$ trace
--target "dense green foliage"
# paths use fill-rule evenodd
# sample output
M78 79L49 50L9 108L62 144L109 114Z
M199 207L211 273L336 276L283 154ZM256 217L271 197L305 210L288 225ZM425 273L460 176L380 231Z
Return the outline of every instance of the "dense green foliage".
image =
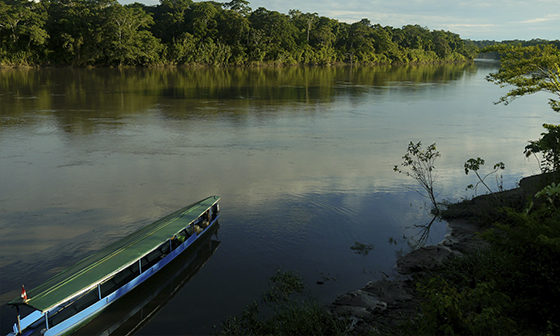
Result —
M225 4L212 1L194 2L190 0L161 0L158 6L148 6L138 3L122 6L115 0L0 0L0 65L43 64L86 66L101 66L183 64L222 65L372 63L463 61L472 59L477 49L471 44L465 43L458 35L448 31L433 31L418 25L408 25L401 28L383 27L366 19L350 24L342 22L313 13L303 13L297 10L284 14L261 7L253 11L246 0L233 0Z
M424 298L421 317L411 325L407 326L406 333L421 334L460 334L483 335L542 334L555 334L560 332L560 286L557 281L560 271L560 189L555 185L550 185L535 195L538 203L529 202L523 210L503 209L505 216L495 224L495 228L482 234L482 238L489 243L489 248L456 260L417 277L417 289ZM538 200L544 196L545 201Z
M525 146L525 154L527 157L541 153L544 159L538 161L542 172L554 172L560 170L560 125L543 124L543 126L547 131L540 134L543 136L538 140L534 141L529 141L529 145Z
M502 175L497 173L500 170L504 170L506 165L502 162L497 163L493 166L493 170L488 173L482 177L479 173L480 168L485 164L485 160L479 157L477 159L471 158L465 162L464 167L466 176L470 171L474 172L478 179L478 181L475 185L471 184L467 186L467 189L474 189L476 193L478 185L482 184L497 200L497 198L495 194L485 181L486 178L491 175L495 175L497 187L498 191L503 191L503 184Z
M513 88L505 95L501 97L498 103L503 103L507 105L517 98L522 96L539 92L547 92L557 97L549 99L549 104L554 111L560 112L560 66L560 53L556 47L552 45L541 45L528 47L505 45L499 45L481 50L484 51L496 51L500 53L501 57L501 67L498 72L489 74L487 80L501 86L512 86Z

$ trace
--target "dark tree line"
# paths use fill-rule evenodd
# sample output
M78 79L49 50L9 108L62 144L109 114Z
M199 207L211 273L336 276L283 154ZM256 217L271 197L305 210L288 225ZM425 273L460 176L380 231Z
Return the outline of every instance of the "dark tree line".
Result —
M208 65L312 64L357 63L393 63L459 61L471 60L477 49L473 44L463 40L458 35L448 31L433 31L418 25L408 25L401 28L373 24L367 19L350 24L313 13L303 13L295 9L286 14L261 8L252 11L247 0L232 0L226 3L210 1L194 2L190 0L161 0L158 6L148 6L141 4L121 5L115 0L0 0L0 65L41 64L72 65L76 66L167 65L199 64Z
M489 59L501 60L501 53L497 51L503 47L507 46L516 47L534 47L548 45L560 48L560 40L547 40L536 38L538 39L524 40L506 40L500 41L490 40L468 41L478 48L483 52L478 57Z

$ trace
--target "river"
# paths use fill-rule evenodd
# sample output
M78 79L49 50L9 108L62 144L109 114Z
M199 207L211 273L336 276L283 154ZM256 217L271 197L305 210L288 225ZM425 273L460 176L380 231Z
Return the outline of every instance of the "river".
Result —
M436 143L441 156L436 161L438 200L456 201L474 196L465 186L477 182L472 174L465 175L463 163L470 158L483 157L487 163L480 171L488 173L496 162L504 161L503 181L506 188L514 187L521 177L540 172L536 160L522 155L526 143L539 138L543 123L557 123L544 94L524 97L507 106L492 104L508 91L485 81L485 75L498 69L495 63L414 66L142 69L79 69L57 68L0 70L0 334L10 331L16 313L4 303L18 296L22 284L30 288L96 250L181 207L213 194L222 196L218 248L202 267L136 333L140 335L208 334L228 315L236 314L267 290L269 277L279 270L293 270L303 277L309 291L321 303L331 302L340 294L362 287L369 281L392 275L396 258L418 245L419 230L415 226L430 223L429 202L418 193L415 181L392 170L401 161L409 142ZM446 223L435 221L426 243L438 243L446 233ZM358 254L351 248L357 242L375 247L368 255ZM486 182L497 188L491 175Z

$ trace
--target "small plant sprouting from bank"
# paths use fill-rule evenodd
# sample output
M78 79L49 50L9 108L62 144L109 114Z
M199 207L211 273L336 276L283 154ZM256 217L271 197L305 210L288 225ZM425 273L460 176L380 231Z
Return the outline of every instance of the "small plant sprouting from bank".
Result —
M272 307L273 313L263 313L258 302L254 301L238 316L228 317L221 325L221 330L217 331L217 335L342 335L348 329L349 323L347 319L336 317L325 308L310 298L300 301L293 298L293 294L302 293L305 288L302 278L296 273L289 271L279 271L269 279L274 285L263 295L262 302L267 306L264 310L270 312Z
M355 245L349 248L353 250L354 250L356 254L361 254L365 256L367 256L368 255L370 251L374 249L374 245L372 244L364 244L359 242L355 242Z
M479 181L475 185L471 184L467 186L467 189L474 189L476 193L476 191L478 186L481 184L497 199L497 197L492 189L488 185L485 181L486 178L491 175L495 175L497 187L498 191L503 191L503 178L501 174L498 174L498 171L505 169L505 165L503 162L499 162L494 165L493 170L487 174L482 178L479 173L480 167L485 164L485 160L479 157L476 159L472 158L465 162L464 166L465 170L465 174L468 175L470 171L473 171L477 177Z
M416 144L411 141L408 146L406 154L402 157L404 161L399 165L395 165L393 170L397 172L413 178L419 183L426 193L418 192L423 196L429 198L434 208L435 214L439 214L439 209L434 190L434 185L437 178L435 171L434 161L441 155L436 149L436 142L426 147L426 149L422 149L422 144L420 141Z

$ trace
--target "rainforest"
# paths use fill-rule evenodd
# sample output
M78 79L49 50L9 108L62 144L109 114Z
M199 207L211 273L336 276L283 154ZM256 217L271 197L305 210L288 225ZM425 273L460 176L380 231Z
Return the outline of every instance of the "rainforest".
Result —
M375 24L366 18L350 24L313 13L290 10L288 15L261 7L253 10L247 0L235 0L225 3L211 1L173 0L160 0L159 5L151 6L138 3L122 5L115 0L0 0L0 66L29 66L39 65L87 67L192 65L215 66L227 65L244 66L278 65L384 64L458 62L469 61L476 55L478 48L471 42L450 31L434 30L418 25L407 25L400 28Z

